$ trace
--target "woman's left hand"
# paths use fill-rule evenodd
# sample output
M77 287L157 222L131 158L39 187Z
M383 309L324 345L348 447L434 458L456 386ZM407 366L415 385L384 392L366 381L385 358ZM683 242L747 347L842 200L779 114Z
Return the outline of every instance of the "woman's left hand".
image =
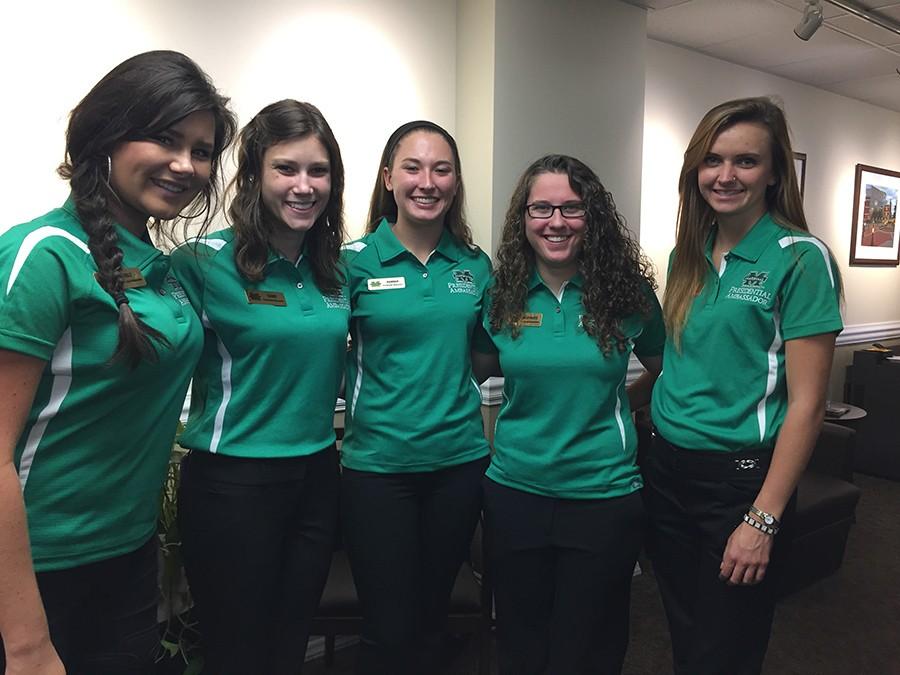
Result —
M765 534L745 523L741 522L728 539L720 567L719 578L730 585L751 585L759 583L764 578L770 558L773 542L773 536Z

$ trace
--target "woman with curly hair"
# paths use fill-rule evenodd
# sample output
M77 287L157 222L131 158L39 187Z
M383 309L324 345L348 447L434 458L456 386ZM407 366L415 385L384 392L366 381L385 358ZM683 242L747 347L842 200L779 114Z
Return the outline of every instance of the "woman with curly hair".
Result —
M629 234L611 196L591 169L573 157L550 154L534 162L519 179L507 213L485 325L496 348L505 380L503 404L497 422L492 460L484 481L486 513L495 589L500 672L506 675L565 673L569 675L619 674L627 647L631 575L642 541L644 517L639 491L643 486L636 462L637 438L630 411L647 403L660 363L665 336L650 266ZM646 374L626 390L626 375L632 351L646 367Z
M178 219L211 218L221 178L219 158L235 134L235 118L204 72L189 57L169 50L137 54L112 69L72 110L66 136L66 159L57 172L70 183L71 193L64 205L30 222L13 227L0 238L0 508L0 627L6 655L6 674L133 675L152 672L157 648L157 524L159 498L186 389L201 348L202 330L170 268L169 259L151 243L148 227L170 236Z
M179 511L185 566L200 619L208 672L220 675L256 673L296 675L302 668L310 624L327 577L336 527L339 489L333 415L345 358L350 307L338 264L343 234L343 165L337 141L321 112L309 103L283 99L264 108L241 130L233 197L228 212L231 227L182 246L173 255L173 264L198 315L204 318L205 346L195 374L190 416L179 443L191 451L182 462Z
M672 254L664 304L669 340L665 350L664 371L653 392L652 417L657 430L642 466L647 484L644 493L651 525L648 547L668 617L676 675L752 675L760 673L771 629L780 575L789 541L795 489L821 427L836 333L841 330L839 273L827 247L808 232L793 165L790 137L782 109L767 97L729 101L712 108L701 120L686 150L679 183L680 201L676 245Z
M490 278L490 260L473 244L464 213L464 194L460 158L454 138L433 122L415 121L402 125L389 137L382 154L371 201L368 234L344 248L350 297L352 349L348 356L347 393L347 432L342 445L342 526L365 621L357 673L370 675L415 675L438 672L435 659L446 622L450 592L468 550L481 508L481 480L488 461L489 447L483 432L480 389L472 378L471 351L478 340L488 340L481 326L482 296Z

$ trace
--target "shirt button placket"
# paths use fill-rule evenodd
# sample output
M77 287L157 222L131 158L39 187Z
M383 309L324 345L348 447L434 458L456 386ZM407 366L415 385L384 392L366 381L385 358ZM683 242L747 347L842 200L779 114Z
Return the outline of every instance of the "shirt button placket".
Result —
M434 275L431 274L427 268L424 268L421 274L423 280L422 285L423 296L427 298L434 298L434 288L433 279Z

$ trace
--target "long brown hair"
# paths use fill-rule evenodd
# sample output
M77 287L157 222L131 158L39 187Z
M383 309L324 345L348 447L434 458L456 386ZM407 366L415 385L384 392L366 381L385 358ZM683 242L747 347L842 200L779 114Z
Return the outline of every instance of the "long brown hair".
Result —
M265 107L240 131L237 172L229 188L235 193L228 209L228 218L234 230L235 263L240 274L249 280L258 281L263 279L269 254L269 239L274 227L274 216L263 203L261 192L264 153L272 146L282 142L312 136L322 143L329 156L331 187L327 206L304 238L304 249L308 255L317 286L325 295L338 292L340 284L338 261L344 236L343 209L344 167L338 144L330 127L321 112L312 104L286 98Z
M583 323L586 332L593 337L604 354L609 354L613 346L620 352L626 349L626 340L620 328L621 320L633 314L648 314L652 307L647 293L656 287L650 264L630 234L609 193L592 170L578 159L567 155L546 155L532 163L521 176L514 190L506 216L502 237L496 256L495 282L491 291L490 323L493 331L509 330L514 340L520 334L519 323L525 310L529 283L535 267L535 254L525 235L525 210L530 191L538 176L548 173L567 175L571 189L582 199L587 209L583 246L578 258L578 270L583 279L582 300L585 312Z
M414 132L421 131L440 135L448 144L452 152L457 180L457 190L453 200L445 215L444 226L459 242L472 246L473 240L471 231L467 223L464 209L465 201L465 193L459 153L455 139L444 129L431 121L417 120L402 125L391 134L383 150L370 203L366 232L374 232L381 219L385 218L391 222L397 222L398 208L393 192L387 189L384 183L383 173L385 168L390 169L394 161L398 145L405 137Z
M754 97L729 101L716 106L705 114L694 133L685 152L679 180L679 205L675 253L667 280L664 304L664 314L667 330L677 348L691 303L702 288L706 273L705 246L715 220L715 213L699 192L698 170L719 134L738 123L747 122L761 124L767 128L771 142L772 167L775 183L766 190L766 206L775 221L787 228L808 232L793 161L792 145L784 113L777 103L766 97Z
M118 343L110 362L123 361L133 369L144 359L155 361L158 357L155 343L165 347L170 346L166 337L137 318L131 309L125 292L122 265L123 256L109 206L119 200L109 183L110 156L118 143L151 137L167 129L194 112L209 111L213 115L215 126L210 179L187 210L186 219L203 217L201 231L206 228L216 208L222 184L220 157L236 133L236 120L228 105L228 99L219 94L206 74L188 56L172 51L151 51L134 56L121 63L101 79L71 112L66 135L65 161L58 167L58 174L69 181L80 224L88 236L88 247L97 266L99 283L114 299L118 308ZM157 223L163 236L173 239L172 232L177 219L164 225Z

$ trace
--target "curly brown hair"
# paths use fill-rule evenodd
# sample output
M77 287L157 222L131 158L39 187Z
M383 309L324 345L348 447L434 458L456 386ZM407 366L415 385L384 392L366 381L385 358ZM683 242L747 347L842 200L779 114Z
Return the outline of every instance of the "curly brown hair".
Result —
M524 221L527 201L534 181L540 174L551 173L567 175L571 188L583 201L587 209L585 234L578 260L578 270L583 279L582 300L585 312L583 323L586 332L593 337L604 354L609 354L614 345L620 353L626 349L626 339L620 329L620 320L636 313L648 315L652 308L648 293L656 287L651 265L627 230L624 219L617 211L612 196L604 187L595 173L581 161L570 156L554 154L542 157L529 166L518 181L507 212L501 241L496 256L495 282L490 292L491 301L489 320L493 331L509 330L514 340L520 333L519 323L525 310L529 283L535 266L534 252L526 237Z
M263 280L269 253L269 238L274 226L274 215L264 206L261 194L263 159L266 150L279 143L311 136L317 138L326 149L330 162L331 187L327 206L304 238L304 248L308 255L317 287L325 294L333 294L339 291L342 276L338 268L338 260L344 236L343 209L344 168L338 144L330 127L321 112L313 104L287 99L265 106L240 132L237 154L238 166L230 187L234 195L227 213L234 232L236 266L241 275L251 281Z

